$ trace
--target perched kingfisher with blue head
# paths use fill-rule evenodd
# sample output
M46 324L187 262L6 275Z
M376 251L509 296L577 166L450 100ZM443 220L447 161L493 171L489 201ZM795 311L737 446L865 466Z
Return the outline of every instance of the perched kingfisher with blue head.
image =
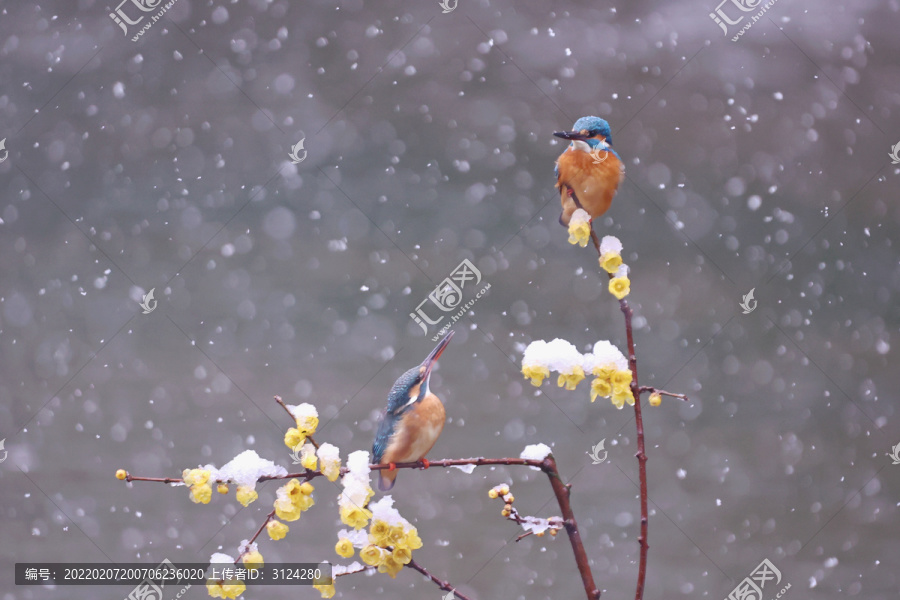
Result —
M583 116L574 123L572 131L554 132L555 136L572 141L556 162L555 170L562 208L562 212L559 220L562 225L567 226L576 208L583 208L594 219L604 214L609 208L619 186L624 177L624 164L618 154L612 147L612 139L609 123L604 119L594 116Z
M393 487L397 474L394 464L408 462L421 462L424 469L429 467L425 457L435 444L444 427L446 414L443 404L430 388L430 377L434 366L455 333L451 330L438 344L420 365L407 371L396 380L389 393L387 404L377 431L373 446L374 464L390 465L388 469L379 470L379 490L386 491Z

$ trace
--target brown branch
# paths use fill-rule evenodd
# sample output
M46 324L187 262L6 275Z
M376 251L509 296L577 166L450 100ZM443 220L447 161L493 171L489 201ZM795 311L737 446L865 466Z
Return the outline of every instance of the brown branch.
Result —
M645 585L648 549L648 490L646 474L646 467L647 457L645 451L645 445L640 396L642 389L646 391L652 388L641 388L638 383L637 363L634 343L632 322L633 312L625 298L619 300L620 308L624 316L628 351L628 360L629 368L632 374L631 391L635 400L634 404L638 451L635 455L639 462L640 502L641 514L640 534L638 539L640 547L638 576L636 585L635 600L642 600ZM599 257L603 257L592 229L592 235ZM666 394L677 398L681 395ZM613 279L613 274L608 274L609 279Z
M594 582L588 558L583 545L571 505L569 500L570 488L563 483L558 471L556 462L551 453L542 462L542 470L547 474L559 505L566 530L568 534L575 556L576 563L582 579L588 600L598 600L602 594Z
M638 451L635 456L639 459L640 498L641 518L639 542L640 548L639 566L635 596L635 600L642 600L645 585L648 549L648 493L644 431L641 411L640 388L638 381L637 363L634 343L632 322L633 312L626 300L622 298L619 302L625 319L626 335L629 355L628 360L632 376L631 389L635 400L634 404Z
M441 467L448 468L454 466L474 465L478 466L489 465L502 465L529 466L542 469L543 465L542 461L517 458L468 458L466 459L445 459L430 461L426 464L422 461L402 463L396 463L392 466L397 469L424 469L430 467ZM293 479L311 480L324 475L321 471L314 471L308 470L301 473L288 473L284 475L265 475L258 478L257 482L274 480ZM165 478L133 476L126 473L126 481L142 481L172 483L183 483L182 478ZM386 464L369 464L370 470L377 470L390 469L392 465ZM348 468L344 467L340 470L341 475L346 474ZM215 480L216 483L228 483L227 481Z
M266 517L266 518L262 524L253 536L249 540L247 545L253 544L258 537L266 526L272 519L275 515L275 510L272 510ZM234 564L237 565L246 552L242 553L235 559Z
M420 565L412 558L409 563L404 566L415 570L427 577L441 589L449 592L453 592L454 597L463 600L470 600L470 598L457 591L449 582L440 580Z

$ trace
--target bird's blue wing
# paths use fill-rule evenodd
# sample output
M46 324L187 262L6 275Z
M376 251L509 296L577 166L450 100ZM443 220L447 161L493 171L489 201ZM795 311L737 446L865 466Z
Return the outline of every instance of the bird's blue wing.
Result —
M379 424L373 446L373 464L379 464L387 448L391 437L393 433L393 420L388 414L384 414Z

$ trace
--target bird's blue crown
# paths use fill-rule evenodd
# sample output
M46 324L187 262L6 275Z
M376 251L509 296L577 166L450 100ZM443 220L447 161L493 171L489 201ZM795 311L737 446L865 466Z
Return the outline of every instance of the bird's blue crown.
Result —
M608 122L604 119L594 116L585 116L578 119L573 126L573 131L587 130L591 137L599 135L603 135L609 145L612 145L611 130ZM587 139L586 141L593 149L600 144L600 140L594 139Z

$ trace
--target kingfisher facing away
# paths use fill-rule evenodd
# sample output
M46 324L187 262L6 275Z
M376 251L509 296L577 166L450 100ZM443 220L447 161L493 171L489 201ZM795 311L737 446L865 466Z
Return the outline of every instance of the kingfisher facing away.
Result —
M619 185L624 178L624 165L617 152L613 149L610 127L607 121L595 116L585 116L575 121L572 131L555 132L554 136L573 141L556 161L557 187L560 191L562 211L559 221L562 225L567 226L575 210L580 207L589 213L592 219L599 217L608 210Z
M393 487L397 474L394 463L422 461L424 468L428 468L428 461L424 458L436 442L445 424L445 410L441 401L429 388L430 375L434 365L455 333L451 330L438 344L420 365L409 370L397 379L389 392L388 403L377 431L373 446L374 464L386 464L391 467L379 471L379 490L386 491Z

